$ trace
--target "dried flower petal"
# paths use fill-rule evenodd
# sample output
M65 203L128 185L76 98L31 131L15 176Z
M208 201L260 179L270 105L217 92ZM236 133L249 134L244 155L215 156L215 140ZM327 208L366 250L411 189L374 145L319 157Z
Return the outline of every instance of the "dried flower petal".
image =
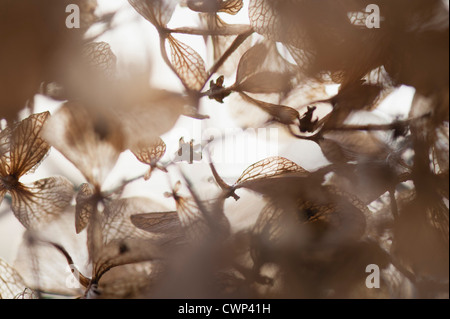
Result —
M183 233L181 226L180 220L178 216L178 212L165 212L161 213L155 213L137 214L131 216L131 221L137 228L142 229L148 232L158 234L165 234L170 235Z
M44 128L43 132L43 136L81 171L89 183L95 186L101 186L108 174L114 166L121 152L124 148L124 143L120 128L114 126L109 119L96 119L81 106L71 103L67 103L57 111L48 122Z
M136 11L149 21L156 26L162 27L166 26L169 22L171 18L176 6L179 1L177 0L129 0L129 2L133 7Z
M279 157L270 157L254 164L247 168L242 174L235 184L235 185L239 185L245 182L250 181L275 177L288 173L293 173L308 174L308 172L300 166L293 162L285 158Z
M77 234L81 232L88 225L90 217L92 214L96 203L93 197L94 193L95 193L94 188L89 184L85 183L81 185L76 198L75 223L76 231Z
M222 12L227 13L233 15L237 14L243 7L243 0L188 0L187 5L191 10L199 12L211 13Z
M0 258L0 299L12 299L16 298L21 294L27 289L28 289L24 282L23 278L20 275L16 270Z
M207 81L208 77L205 67L205 64L201 56L189 46L175 39L171 35L168 39L171 50L172 63L178 75L186 88L198 91L202 89Z
M145 180L148 180L150 178L152 171L156 166L156 164L164 155L166 151L166 145L162 139L158 138L155 142L148 144L142 143L131 149L133 153L139 161L150 166L149 170L145 176Z
M116 63L117 59L114 53L113 53L109 44L105 42L94 42L86 44L83 48L83 54L86 58L89 67L93 69L93 71L100 71L105 75L110 77L115 75L116 69Z
M74 193L73 186L71 182L64 177L52 177L39 180L28 186L21 185L15 190L10 192L12 197L12 210L17 218L26 228L35 227L52 219L57 217L71 203Z
M41 136L41 132L45 122L51 114L48 112L38 114L34 114L19 123L11 129L9 131L11 135L9 138L2 138L2 144L8 141L9 143L9 154L7 153L2 156L2 162L7 165L4 169L6 174L2 176L14 175L17 179L36 167L42 160L47 153L50 147ZM7 145L1 147L3 148Z

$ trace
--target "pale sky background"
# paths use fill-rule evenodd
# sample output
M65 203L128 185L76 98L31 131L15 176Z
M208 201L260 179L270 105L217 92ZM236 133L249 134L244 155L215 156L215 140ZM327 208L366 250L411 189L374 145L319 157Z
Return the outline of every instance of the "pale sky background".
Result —
M99 40L108 42L118 59L119 69L126 70L128 63L141 64L151 63L152 71L151 85L164 89L181 90L182 86L161 59L160 54L158 35L154 27L144 19L124 0L99 0L99 13L119 10L119 13L114 21L115 28L102 36ZM235 181L246 167L260 160L273 155L285 156L307 169L312 170L327 164L318 146L309 142L292 139L285 139L280 132L279 139L265 140L262 134L260 140L250 131L245 134L238 134L236 140L216 150L214 160L221 175L231 184ZM188 142L192 137L198 144L204 130L213 127L229 133L231 129L239 127L230 115L229 106L205 99L201 109L212 118L208 122L182 117L176 127L162 137L168 148L165 159L168 160L178 149L178 139L183 136ZM10 210L5 200L0 208L0 257L10 263L14 262L16 250L21 240L23 228L11 213L1 214L1 212ZM173 199L166 199L163 193L171 190L166 176L157 171L148 182L140 180L130 185L125 191L125 196L140 196L149 197L167 206L168 211L174 209ZM83 183L84 179L77 169L58 152L52 148L51 153L35 174L25 177L22 181L32 181L54 175L65 175L77 185ZM377 122L391 121L397 115L405 116L409 110L414 92L412 88L402 87L388 98L369 118ZM130 152L125 152L121 156L117 165L107 180L105 187L116 185L122 180L143 174L148 167L138 162ZM219 189L207 179L211 176L208 164L204 161L193 165L184 164L180 165L190 178L194 180L199 193L209 197ZM262 203L252 194L242 193L243 200L236 203L232 200L226 203L230 211L238 211L240 215L229 216L232 221L246 223L245 219ZM169 26L196 26L196 15L185 9L177 9ZM179 39L192 47L206 60L206 50L202 37L180 36ZM56 110L60 104L42 96L36 96L37 111ZM249 2L244 0L246 5L237 16L221 15L227 22L244 23L248 24L247 8ZM248 220L255 220L254 213Z

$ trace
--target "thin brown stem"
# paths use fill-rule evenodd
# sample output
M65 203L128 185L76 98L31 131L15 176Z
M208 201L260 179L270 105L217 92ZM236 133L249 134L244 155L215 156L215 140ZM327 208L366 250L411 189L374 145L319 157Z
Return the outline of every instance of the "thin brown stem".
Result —
M254 29L249 29L249 30L243 33L238 35L238 36L230 46L224 53L220 59L215 63L209 71L209 75L203 87L206 85L211 78L217 71L226 61L239 47L246 39L254 33Z
M239 35L248 31L252 29L250 25L233 25L233 28L223 28L214 30L210 29L201 29L186 27L177 28L173 29L165 29L169 33L174 33L190 35L207 36L232 36Z
M432 114L428 113L420 117L415 118L402 121L398 121L388 124L384 124L378 125L374 124L366 125L345 125L337 127L327 127L325 131L381 131L396 130L408 127L414 122L422 120L430 116Z

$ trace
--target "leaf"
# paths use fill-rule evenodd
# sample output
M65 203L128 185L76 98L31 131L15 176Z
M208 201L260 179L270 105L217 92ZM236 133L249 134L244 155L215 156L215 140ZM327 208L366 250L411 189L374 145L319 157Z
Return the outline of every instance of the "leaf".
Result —
M28 289L23 279L20 275L14 268L7 264L4 260L0 259L0 299L14 299L20 296L27 289Z
M121 130L111 118L96 118L91 114L81 105L69 102L61 107L52 117L45 126L43 132L44 138L78 168L90 184L95 186L100 187L115 164L120 154L124 149L124 139Z
M168 40L171 51L172 64L177 74L185 87L190 90L199 91L203 88L208 78L208 76L205 68L205 64L201 56L189 46L177 40L173 37L169 35Z
M270 178L277 177L289 173L298 173L301 175L306 175L309 173L300 166L293 162L285 158L281 157L270 157L254 164L247 168L242 174L235 184L237 186L241 185L246 182L251 181Z
M141 15L150 22L157 27L164 27L168 24L179 1L177 0L128 0L132 7Z
M37 227L54 219L70 205L74 194L73 186L71 182L64 177L53 177L39 180L28 186L21 185L13 191L10 191L12 198L12 209L16 217L26 228Z

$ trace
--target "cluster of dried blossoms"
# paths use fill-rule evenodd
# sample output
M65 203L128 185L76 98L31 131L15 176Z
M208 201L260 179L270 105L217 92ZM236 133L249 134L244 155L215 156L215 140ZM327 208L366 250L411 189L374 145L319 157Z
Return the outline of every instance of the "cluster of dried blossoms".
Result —
M355 0L249 0L250 25L227 24L222 18L223 14L236 15L244 6L243 0L128 0L132 7L155 27L160 36L161 56L185 87L182 93L153 89L143 79L123 80L115 72L116 59L107 43L82 38L87 26L100 20L108 23L111 17L94 17L95 1L79 0L87 25L79 31L47 27L62 21L66 1L41 0L39 6L30 0L26 8L7 0L0 7L0 35L7 40L0 54L0 66L12 71L1 75L0 115L8 124L0 133L0 199L9 194L12 211L27 230L23 247L29 253L19 258L20 269L31 269L31 279L26 282L12 266L0 261L0 296L4 298L41 296L49 293L96 298L237 297L254 298L403 298L448 296L449 239L448 200L448 102L448 12L442 0L359 1ZM102 185L123 151L131 150L141 162L149 165L146 181L156 167L164 172L175 163L159 163L167 148L160 136L171 129L181 114L204 120L199 108L202 98L224 103L233 96L248 108L257 107L269 115L267 124L286 130L292 139L307 140L318 145L330 164L311 173L285 157L270 157L247 168L233 185L227 185L211 162L211 172L222 192L214 200L200 198L189 178L175 184L171 196L175 201L177 211L165 212L153 202L144 198L123 198L122 191L125 186L105 191ZM357 112L374 110L389 93L403 84L416 88L416 92L409 119L381 125L350 125L347 120ZM51 177L26 186L19 181L43 160L51 146L60 151L84 176L87 182L79 187L63 177ZM265 204L254 226L235 233L228 217L240 211L225 212L225 201L242 201L238 194L245 189L260 195ZM62 268L49 274L42 261L56 251L69 265L81 288L51 286L46 280ZM67 223L71 232L86 236L89 266L82 272L76 265L62 239L53 240L45 235L51 232L65 235ZM33 114L24 120L16 122L17 114L41 88L41 93L65 103L54 113ZM371 30L350 17L375 1L382 10L382 28ZM199 16L200 26L171 29L167 26L177 5ZM177 34L199 35L212 50L213 62L209 66L194 49L177 39ZM381 268L381 289L366 288L366 266L374 263ZM325 85L340 84L338 95L326 96ZM25 24L13 19L25 15L31 24ZM4 9L13 13L9 19L3 18ZM188 193L180 194L183 184Z

